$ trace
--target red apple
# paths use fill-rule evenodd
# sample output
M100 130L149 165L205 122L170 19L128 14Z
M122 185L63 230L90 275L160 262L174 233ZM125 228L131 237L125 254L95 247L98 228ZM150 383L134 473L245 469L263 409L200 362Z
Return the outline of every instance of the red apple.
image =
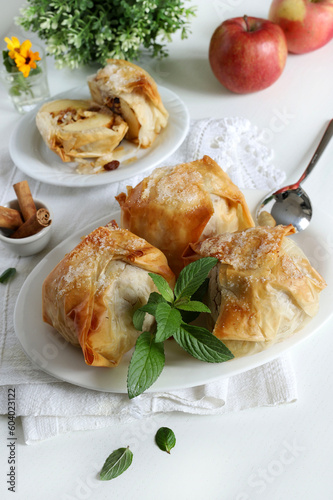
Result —
M300 54L312 51L321 47L330 41L333 37L333 0L273 0L269 13L269 19L273 22L279 24L285 33L289 52Z
M262 90L273 84L280 76L285 66L287 55L287 45L285 36L282 29L271 21L258 18L244 16L227 20L217 27L211 38L209 50L209 61L216 78L227 88L236 93L247 93Z

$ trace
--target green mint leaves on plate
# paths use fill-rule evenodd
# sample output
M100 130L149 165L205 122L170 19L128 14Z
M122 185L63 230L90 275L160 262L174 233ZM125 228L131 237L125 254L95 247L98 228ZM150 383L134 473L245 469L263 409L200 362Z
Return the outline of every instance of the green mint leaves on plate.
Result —
M157 432L155 436L155 441L157 445L162 451L166 451L169 455L171 450L175 445L176 443L176 438L174 432L170 429L166 427L161 427Z
M16 269L14 268L9 268L3 272L0 276L0 283L4 283L6 282L12 277L16 274Z
M110 480L116 478L129 468L132 462L133 454L128 447L126 448L120 448L109 455L109 456L106 460L100 473L100 480Z
M133 316L133 324L138 331L142 331L146 313L154 316L156 321L155 331L151 332L144 331L138 338L129 366L127 381L127 387L129 398L131 399L141 394L155 382L163 370L165 362L164 347L163 342L171 337L186 351L194 357L202 361L213 363L218 363L226 361L234 357L227 347L207 329L189 324L201 312L210 312L209 308L201 302L208 281L207 277L210 270L217 264L218 259L211 257L206 257L188 265L181 271L173 291L163 277L153 273L149 273L159 292L151 292L147 304L136 310Z

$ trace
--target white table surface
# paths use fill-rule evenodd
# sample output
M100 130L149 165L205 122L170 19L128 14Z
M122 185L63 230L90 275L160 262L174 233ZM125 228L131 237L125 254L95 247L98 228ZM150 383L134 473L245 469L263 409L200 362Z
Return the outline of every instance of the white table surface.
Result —
M74 432L31 446L24 445L19 421L17 427L18 482L16 494L7 492L4 477L7 469L5 440L7 436L7 417L0 417L0 497L22 499L115 499L268 500L329 500L333 498L332 462L333 458L333 375L332 364L333 342L332 319L314 335L290 351L298 382L298 401L286 406L255 409L218 417L204 417L176 414L159 417L149 422L142 421L123 427L85 432ZM188 40L181 41L177 35L169 46L169 58L162 61L145 60L144 64L158 82L176 92L187 104L192 118L243 116L267 131L268 143L275 151L275 165L287 171L291 180L295 180L310 158L328 120L333 117L333 41L318 51L300 56L289 55L284 73L274 85L262 92L246 95L235 95L225 90L215 79L210 69L207 54L210 37L216 26L224 19L246 14L266 18L270 2L261 0L217 1L197 0L197 15L192 24L192 34ZM330 212L333 181L333 141L305 186L315 205ZM96 481L95 477L105 458L125 441L136 455L131 470L113 481L104 483ZM81 84L92 70L88 68L75 71L55 70L51 59L48 64L51 95ZM0 147L6 147L13 127L20 118L6 99L5 91L0 87ZM152 437L160 425L171 427L177 435L177 444L170 456L157 450ZM332 224L327 225L327 259L332 257Z

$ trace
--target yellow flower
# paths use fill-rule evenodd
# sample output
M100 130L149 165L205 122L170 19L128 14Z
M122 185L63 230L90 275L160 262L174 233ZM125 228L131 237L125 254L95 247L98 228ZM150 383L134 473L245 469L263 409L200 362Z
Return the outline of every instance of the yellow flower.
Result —
M7 48L9 51L8 53L11 58L11 59L15 59L16 55L20 52L20 43L18 39L14 36L13 36L11 40L7 37L4 39L7 44Z
M35 61L37 61L41 59L38 52L32 52L30 49L32 44L29 40L25 40L27 41L23 42L20 48L20 52L16 54L15 58L15 62L19 70L23 73L24 77L28 77L31 69L35 69L37 65Z

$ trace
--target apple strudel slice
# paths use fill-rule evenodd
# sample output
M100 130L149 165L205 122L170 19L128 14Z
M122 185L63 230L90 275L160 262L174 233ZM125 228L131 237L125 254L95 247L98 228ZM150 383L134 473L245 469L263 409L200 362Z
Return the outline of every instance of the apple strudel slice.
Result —
M108 154L113 151L117 147L124 137L129 127L119 115L114 113L108 108L88 100L82 100L62 99L45 103L38 112L36 116L36 125L43 138L47 146L60 157L62 161L67 162L73 161L79 158L97 158Z
M125 138L136 143L142 148L150 147L162 129L166 127L168 120L168 113L163 104L156 84L153 78L144 70L138 66L125 60L109 59L106 66L98 71L97 73L88 79L88 83L93 100L105 106L109 107L112 111L121 115L128 125L129 128Z

